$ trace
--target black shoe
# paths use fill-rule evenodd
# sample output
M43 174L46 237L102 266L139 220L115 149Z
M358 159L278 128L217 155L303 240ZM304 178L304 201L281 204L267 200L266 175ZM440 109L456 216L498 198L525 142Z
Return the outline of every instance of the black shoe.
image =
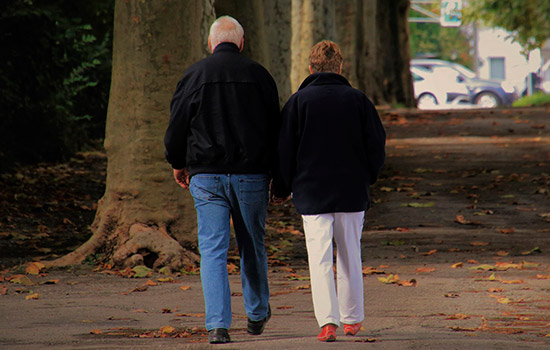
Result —
M209 331L208 332L208 337L209 343L214 344L216 344L229 343L231 340L227 329L223 328L216 328Z
M249 317L248 319L248 323L247 332L252 335L259 335L263 333L266 324L269 320L271 316L271 308L269 304L268 305L268 311L267 315L264 319L257 321L252 321Z

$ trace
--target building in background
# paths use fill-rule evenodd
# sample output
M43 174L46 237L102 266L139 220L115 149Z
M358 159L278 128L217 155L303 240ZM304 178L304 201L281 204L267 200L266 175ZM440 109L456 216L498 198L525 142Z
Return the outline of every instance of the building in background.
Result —
M514 85L519 96L530 94L536 90L539 84L539 74L541 68L550 57L550 48L541 50L537 49L529 52L528 56L523 54L521 46L517 43L513 42L508 32L500 28L478 28L476 40L477 68L477 73L480 78L500 81L504 83Z

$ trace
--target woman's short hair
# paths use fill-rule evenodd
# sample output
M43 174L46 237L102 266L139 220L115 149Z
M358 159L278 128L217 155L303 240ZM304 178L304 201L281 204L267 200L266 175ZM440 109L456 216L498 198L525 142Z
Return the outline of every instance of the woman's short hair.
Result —
M328 40L324 40L314 45L310 52L309 59L309 64L313 73L322 72L328 72L339 73L340 69L343 59L339 46L335 43Z
M212 47L213 49L219 44L223 42L230 42L240 46L242 37L244 36L244 30L240 23L237 20L230 16L221 16L211 25L209 34Z

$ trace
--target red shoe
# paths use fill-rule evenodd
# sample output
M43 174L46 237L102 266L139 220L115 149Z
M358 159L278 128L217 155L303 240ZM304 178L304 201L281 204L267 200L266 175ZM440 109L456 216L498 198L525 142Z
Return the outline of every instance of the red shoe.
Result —
M362 323L360 321L359 323L353 324L344 324L344 331L345 335L349 335L353 336L357 334L361 328L362 327Z
M337 326L329 323L322 327L322 331L321 332L318 336L319 341L326 342L334 342L336 339L336 332Z

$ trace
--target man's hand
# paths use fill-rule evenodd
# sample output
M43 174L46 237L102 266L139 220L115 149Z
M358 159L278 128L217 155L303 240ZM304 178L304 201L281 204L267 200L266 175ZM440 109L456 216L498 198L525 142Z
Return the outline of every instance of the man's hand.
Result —
M279 205L283 204L288 201L291 197L292 196L288 196L285 198L280 198L275 196L271 196L270 200L270 204L271 203L275 205Z
M185 189L189 189L189 174L186 168L182 168L184 169L173 169L174 178L179 185Z

